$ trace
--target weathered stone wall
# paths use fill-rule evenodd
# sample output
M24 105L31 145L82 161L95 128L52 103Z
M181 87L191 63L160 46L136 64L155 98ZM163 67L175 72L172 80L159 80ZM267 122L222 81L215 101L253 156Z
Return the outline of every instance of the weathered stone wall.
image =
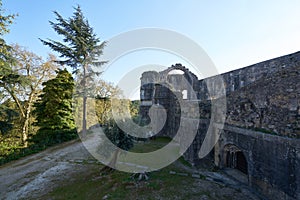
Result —
M226 158L224 150L224 147L229 144L233 144L239 148L243 152L246 157L248 166L248 178L249 184L260 191L270 199L300 199L300 145L299 140L279 136L264 134L263 133L235 127L231 126L225 126L217 146L215 154L221 156L218 164L221 168L226 166Z
M259 191L269 199L300 199L300 145L299 140L273 135L268 135L264 133L226 125L217 144L214 149L215 149L214 156L212 153L208 155L208 158L212 158L216 155L215 164L221 168L226 168L226 155L224 149L226 145L235 145L242 151L246 158L248 171L247 172L248 184ZM203 161L198 157L198 153L201 147L204 136L202 131L206 132L209 124L202 120L196 137L192 144L184 154L184 158L193 165L199 165Z
M225 167L226 157L224 147L229 144L234 145L245 155L247 162L248 183L271 199L300 199L300 152L299 148L300 140L300 57L300 52L288 55L273 59L223 74L226 92L227 109L226 118L226 124L214 152L211 152L208 156L218 167ZM177 64L161 72L144 72L141 79L141 100L140 113L144 119L148 119L148 111L153 104L161 105L167 110L167 122L158 135L173 137L178 132L182 120L187 122L183 124L186 134L190 132L191 127L189 123L195 120L193 103L197 103L199 107L199 123L197 133L193 142L184 154L184 158L194 165L201 163L198 154L210 123L212 101L219 101L209 96L206 85L206 81L215 77L204 80L198 80L196 76L181 65ZM179 69L185 73L181 76L168 74L172 69ZM183 89L187 94L187 100L183 99ZM180 107L182 101L191 106ZM181 143L186 135L181 133ZM196 99L194 95L192 91L196 91ZM189 80L187 84L182 80Z
M286 69L298 66L300 65L300 52L295 53L276 58L272 59L262 62L249 66L222 74L224 81L227 94L249 85L262 78L266 78L271 77L277 72L282 71L282 69ZM199 80L199 91L198 98L202 100L210 97L207 90L206 85L204 80Z
M228 109L226 123L241 127L257 130L267 133L297 138L300 137L300 52L273 59L230 72L222 74L226 90L227 104ZM141 115L146 117L148 109L155 103L164 105L167 110L171 107L175 109L174 105L172 105L170 95L175 92L180 92L186 89L188 94L188 100L191 100L192 94L191 90L196 91L198 100L202 101L211 99L210 98L205 84L206 80L202 80L198 81L196 76L181 65L177 64L166 70L161 72L145 72L142 76L141 81L142 85L141 90ZM172 69L182 69L185 73L183 78L177 75L167 75ZM187 79L192 87L190 89L181 79ZM209 116L209 112L201 112L201 117Z
M275 73L272 77L263 78L254 83L234 92L227 96L227 118L226 123L241 127L258 130L270 134L274 134L296 138L300 138L300 65L285 69Z
M225 125L217 144L214 148L214 152L212 152L205 158L207 159L215 160L215 165L222 169L228 167L226 164L226 156L225 147L228 145L233 145L239 148L246 158L247 162L247 172L248 184L260 192L269 199L282 199L291 200L300 199L300 140L281 136L266 134L260 132L228 125ZM202 119L200 120L198 132L193 142L183 156L187 161L196 166L202 163L203 160L199 158L198 154L205 136L209 125L209 120Z
M209 125L209 120L205 119L200 119L196 136L193 142L192 143L183 155L184 159L190 163L194 166L197 166L201 164L202 162L202 161L199 157L199 155L198 155L202 145L204 139L208 129ZM207 159L211 159L211 163L212 163L213 157L213 152L210 152L212 153L205 158ZM189 132L189 127L186 127L187 132Z

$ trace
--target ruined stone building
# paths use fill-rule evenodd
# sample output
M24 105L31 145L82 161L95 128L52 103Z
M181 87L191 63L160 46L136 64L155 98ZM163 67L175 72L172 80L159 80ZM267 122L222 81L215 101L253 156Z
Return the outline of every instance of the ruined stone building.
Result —
M226 95L226 118L224 126L220 131L220 136L212 151L205 157L212 161L216 166L222 169L233 168L245 175L247 184L259 191L269 199L300 199L300 52L273 59L222 74ZM187 123L181 123L184 119L196 117L188 114L196 112L179 106L183 104L188 105L198 103L199 111L197 133L192 143L184 154L184 158L193 165L201 164L202 160L198 155L210 123L212 101L219 101L210 95L205 82L214 77L198 80L197 76L179 63L161 72L150 71L142 73L140 95L141 100L140 113L144 121L149 122L149 109L154 105L159 105L167 111L167 119L165 124L158 134L164 136L174 137L179 129L189 130ZM175 70L179 70L183 73L170 73ZM184 134L180 137L185 138Z

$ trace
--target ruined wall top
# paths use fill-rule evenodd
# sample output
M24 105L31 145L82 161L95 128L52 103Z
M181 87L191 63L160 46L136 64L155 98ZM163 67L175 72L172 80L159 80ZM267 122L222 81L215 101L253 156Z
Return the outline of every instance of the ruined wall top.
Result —
M300 137L300 103L299 96L300 96L299 83L300 51L295 53L261 62L250 66L225 73L221 75L223 79L226 92L227 106L227 123L241 127L258 130L262 130L276 134L291 137ZM214 99L209 93L206 85L206 81L215 78L211 77L200 80L185 67L180 64L176 64L165 70L160 72L145 72L141 79L142 83L141 92L141 107L151 105L158 102L164 105L169 105L170 92L182 93L182 99L189 100L194 100L191 90L197 93L197 100L204 103ZM173 86L174 90L168 90L160 86L160 83L166 83ZM171 70L182 70L184 74L170 74ZM183 79L188 80L190 87L182 82Z

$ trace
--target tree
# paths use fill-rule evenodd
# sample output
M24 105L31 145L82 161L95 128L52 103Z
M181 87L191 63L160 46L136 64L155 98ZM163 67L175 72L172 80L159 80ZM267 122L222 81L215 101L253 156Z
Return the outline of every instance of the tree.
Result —
M80 82L83 90L81 94L83 99L82 128L82 135L85 136L87 128L86 116L87 112L87 94L86 90L87 84L88 79L92 79L93 75L99 75L99 73L94 70L93 65L98 67L105 63L104 61L99 61L98 59L100 55L102 55L105 42L100 43L100 39L96 37L92 27L89 24L87 20L83 15L80 6L77 6L74 13L72 17L65 19L57 12L54 12L56 16L57 23L51 22L49 23L55 31L60 35L64 36L63 42L60 42L49 39L47 41L40 39L43 44L50 47L54 51L58 52L63 60L58 61L59 63L64 65L68 65L73 68L73 73L79 74L81 68L82 77L81 75Z
M2 0L0 0L0 82L1 94L3 91L3 84L11 82L18 82L18 76L14 74L12 69L11 66L14 62L13 56L11 54L12 47L6 44L5 40L3 39L3 35L4 35L10 32L9 31L8 26L13 23L13 19L15 18L15 15L5 15L4 12L5 11L2 7Z
M22 129L22 141L25 147L27 147L28 142L27 142L29 130L31 113L33 109L33 105L42 89L42 83L53 77L54 71L59 67L53 61L54 57L51 55L48 61L43 61L43 59L35 54L18 45L13 45L11 53L15 60L14 64L11 66L11 70L12 74L7 76L1 79L5 81L0 82L1 85L4 89L4 94L10 97L15 103L19 111L21 117Z
M63 130L68 129L74 129L75 125L72 110L72 98L74 87L74 80L71 74L65 69L63 70L58 70L55 78L43 83L44 89L43 87L42 93L39 97L40 99L35 103L37 118L37 123L41 129Z
M111 97L113 97L121 93L119 88L115 86L111 83L105 82L104 80L100 80L96 82L96 86L94 90L94 93L96 96L95 108L96 114L98 118L98 122L102 125L107 124L109 120L112 116L111 115L112 110L111 107Z
M13 107L13 101L12 103L9 99L0 104L0 135L2 135L6 134L13 128L14 118L15 118L19 115L18 114Z
M0 0L0 73L0 80L4 75L8 75L11 71L10 70L10 65L13 61L13 59L10 53L11 48L10 46L6 44L5 40L1 37L6 34L9 33L9 29L8 26L13 23L13 21L16 16L15 14L10 15L6 15L4 14L5 10L2 7L2 0Z
M6 42L2 37L10 31L8 27L12 24L14 19L16 16L15 14L7 15L4 13L5 11L2 7L2 0L0 0L0 94L1 104L0 109L1 117L0 124L2 133L6 132L14 127L13 126L11 116L16 115L15 110L10 108L11 107L7 105L11 103L7 97L7 86L12 84L17 85L22 85L25 79L14 71L12 68L12 66L16 61L12 54L13 49L10 45L6 44Z
M43 93L39 96L40 98L35 104L36 109L35 111L37 120L37 124L40 128L37 134L37 138L45 138L50 140L49 138L54 139L50 142L61 142L73 138L76 134L76 128L73 115L72 103L73 99L74 84L74 80L71 74L65 69L57 71L57 74L55 78L43 83ZM60 141L56 141L58 136L54 134L61 134Z
M133 147L134 143L134 137L125 132L120 128L118 126L116 122L112 119L110 119L108 123L105 125L103 130L107 138L116 146L126 151L127 151ZM117 150L115 150L112 156L112 158L108 166L106 166L100 171L110 171L115 168L117 162L118 156L120 152L118 148ZM111 146L109 145L105 145L105 144L101 146L105 148L109 148ZM107 152L111 152L110 150L106 150ZM106 156L110 156L112 155L108 155ZM104 152L101 153L104 154Z

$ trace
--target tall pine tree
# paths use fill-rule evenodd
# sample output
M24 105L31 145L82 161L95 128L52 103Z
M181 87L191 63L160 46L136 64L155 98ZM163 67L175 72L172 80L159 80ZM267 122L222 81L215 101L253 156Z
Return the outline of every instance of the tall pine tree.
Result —
M89 24L87 20L83 15L80 6L77 6L74 13L72 17L65 19L57 12L54 12L56 16L57 23L50 22L51 27L60 35L64 37L63 42L60 42L49 39L47 41L40 39L44 45L48 46L53 50L60 53L60 57L64 59L64 60L57 61L61 64L65 64L73 68L73 73L79 73L81 69L81 76L80 74L82 92L81 94L83 99L82 128L82 135L86 136L87 124L86 120L87 116L87 94L86 89L88 80L93 76L98 73L93 70L93 66L100 66L106 62L99 61L99 56L102 55L105 42L101 43L99 38L97 38L92 28Z

